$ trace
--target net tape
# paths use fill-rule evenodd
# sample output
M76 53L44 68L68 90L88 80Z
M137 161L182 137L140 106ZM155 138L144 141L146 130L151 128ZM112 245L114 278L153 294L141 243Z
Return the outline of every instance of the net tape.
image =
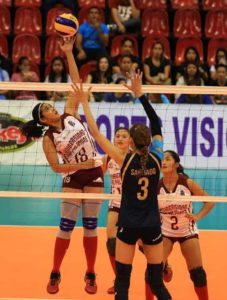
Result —
M31 198L50 199L54 200L59 199L79 199L100 200L116 200L121 198L121 195L112 194L90 193L73 193L51 192L40 192L6 191L0 191L0 198L18 198L16 199L25 198ZM181 201L204 202L227 202L227 196L189 196L185 195L181 196L182 195L165 194L167 195L158 195L158 201Z
M199 94L218 95L222 95L227 94L227 87L198 86L187 86L165 85L143 85L141 90L145 93L154 93L160 94L164 93L171 94ZM71 83L48 83L20 82L14 83L16 82L0 82L0 90L19 90L34 91L32 90L39 91L57 91L62 92L69 91L73 91ZM127 88L122 85L118 84L83 84L84 89L87 90L91 85L92 89L92 92L130 92Z

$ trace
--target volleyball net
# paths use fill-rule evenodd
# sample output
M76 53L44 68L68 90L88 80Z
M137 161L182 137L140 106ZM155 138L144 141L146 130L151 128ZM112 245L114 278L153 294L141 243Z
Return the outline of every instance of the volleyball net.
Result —
M180 104L152 104L160 118L164 140L164 150L175 150L180 156L182 165L184 166L188 175L195 180L211 195L207 197L188 196L179 196L180 200L183 197L185 200L198 201L227 202L227 194L227 105ZM42 147L42 139L35 141L30 140L21 134L20 129L24 123L32 118L31 111L38 101L26 100L5 100L0 102L0 200L10 198L18 199L23 198L58 199L63 198L61 190L61 175L53 173L46 160ZM100 131L110 140L113 141L115 130L121 126L129 128L137 122L149 125L145 112L139 102L119 103L95 102L90 105ZM170 94L227 95L227 87L183 86L153 86L143 85L143 92L151 94ZM72 90L71 85L62 83L13 83L1 82L0 90L16 91L20 90L47 91L56 91L63 92ZM121 84L92 84L92 93L125 93L129 91ZM113 199L120 195L110 195L110 182L108 174L105 178L105 194L92 195L88 194L73 194L73 197L77 198L106 200ZM60 114L64 111L64 101L50 102L56 107ZM81 107L79 111L86 125L86 120ZM102 149L97 145L99 155L104 155ZM72 194L63 194L64 198L72 197ZM176 199L176 196L169 196L169 200ZM85 84L85 90L91 85ZM163 196L159 196L159 200L163 200Z

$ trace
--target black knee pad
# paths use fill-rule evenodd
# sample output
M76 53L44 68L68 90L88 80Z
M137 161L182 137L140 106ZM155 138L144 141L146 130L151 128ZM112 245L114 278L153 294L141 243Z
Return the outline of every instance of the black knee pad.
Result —
M115 257L116 243L116 238L108 238L107 242L106 243L107 248L108 252L109 255Z
M130 284L130 278L132 269L132 265L120 263L121 262L116 261L116 272L117 272L114 286L115 288L116 295L115 296L115 300L128 300L128 291Z
M191 270L190 271L190 277L193 282L196 288L197 287L202 287L206 285L207 283L206 273L202 266L200 267L195 268Z
M148 264L147 267L145 275L145 281L149 284L152 291L157 298L159 300L170 300L172 299L171 296L165 286L163 282L163 277L162 279L163 273L163 263L159 264Z

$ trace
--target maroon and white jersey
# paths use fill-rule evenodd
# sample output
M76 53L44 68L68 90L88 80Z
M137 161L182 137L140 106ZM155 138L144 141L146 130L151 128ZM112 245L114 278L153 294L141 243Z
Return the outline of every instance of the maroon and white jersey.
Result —
M188 213L192 213L193 208L192 207L192 202L188 201L181 200L181 201L176 200L176 201L167 200L165 201L159 201L159 208L161 216L162 228L162 232L164 236L171 237L186 237L194 234L198 234L197 224L193 221L191 221L184 216ZM187 177L179 173L179 178L176 185L171 193L167 189L164 184L163 179L160 180L158 188L158 194L165 195L165 194L178 195L186 195L188 196L193 194L187 184Z
M108 157L107 160L107 169L109 172L111 179L111 193L114 194L121 194L122 188L121 171L119 166L113 159Z
M96 156L97 154L95 145L94 140L82 122L73 116L65 113L61 116L62 126L62 130L60 131L50 128L46 131L45 135L49 136L56 148L58 154L63 162L64 163L76 164L79 163L84 162ZM64 177L69 174L63 174L63 178ZM71 172L71 174L76 172Z
M120 195L122 191L122 187L121 172L119 165L111 158L108 155L107 160L107 169L109 172L111 179L111 193L114 194L118 194ZM121 200L119 199L117 200L113 200L109 202L110 209L111 207L120 208L120 206Z

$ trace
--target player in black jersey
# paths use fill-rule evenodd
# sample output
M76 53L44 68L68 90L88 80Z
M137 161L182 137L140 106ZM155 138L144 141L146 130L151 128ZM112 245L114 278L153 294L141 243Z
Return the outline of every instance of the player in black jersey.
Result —
M157 189L159 180L160 166L161 159L163 155L163 140L158 116L148 101L147 97L142 94L141 83L142 73L138 72L134 72L133 76L128 78L131 80L131 86L124 85L134 93L135 97L139 98L150 121L151 125L151 134L149 128L142 124L134 124L130 130L130 145L133 150L132 153L124 155L120 153L118 148L111 143L105 136L100 133L89 107L88 101L90 92L83 91L82 83L80 86L74 85L76 96L81 101L90 131L102 149L112 158L116 161L121 168L122 182L122 197L118 223L118 227L116 251L116 269L117 271L115 283L115 300L127 300L130 283L130 278L135 250L135 246L138 239L142 239L144 252L147 259L146 280L154 294L158 300L169 300L171 297L163 282L162 276L163 266L163 247L157 196ZM150 152L149 147L151 142L152 135L152 147Z

